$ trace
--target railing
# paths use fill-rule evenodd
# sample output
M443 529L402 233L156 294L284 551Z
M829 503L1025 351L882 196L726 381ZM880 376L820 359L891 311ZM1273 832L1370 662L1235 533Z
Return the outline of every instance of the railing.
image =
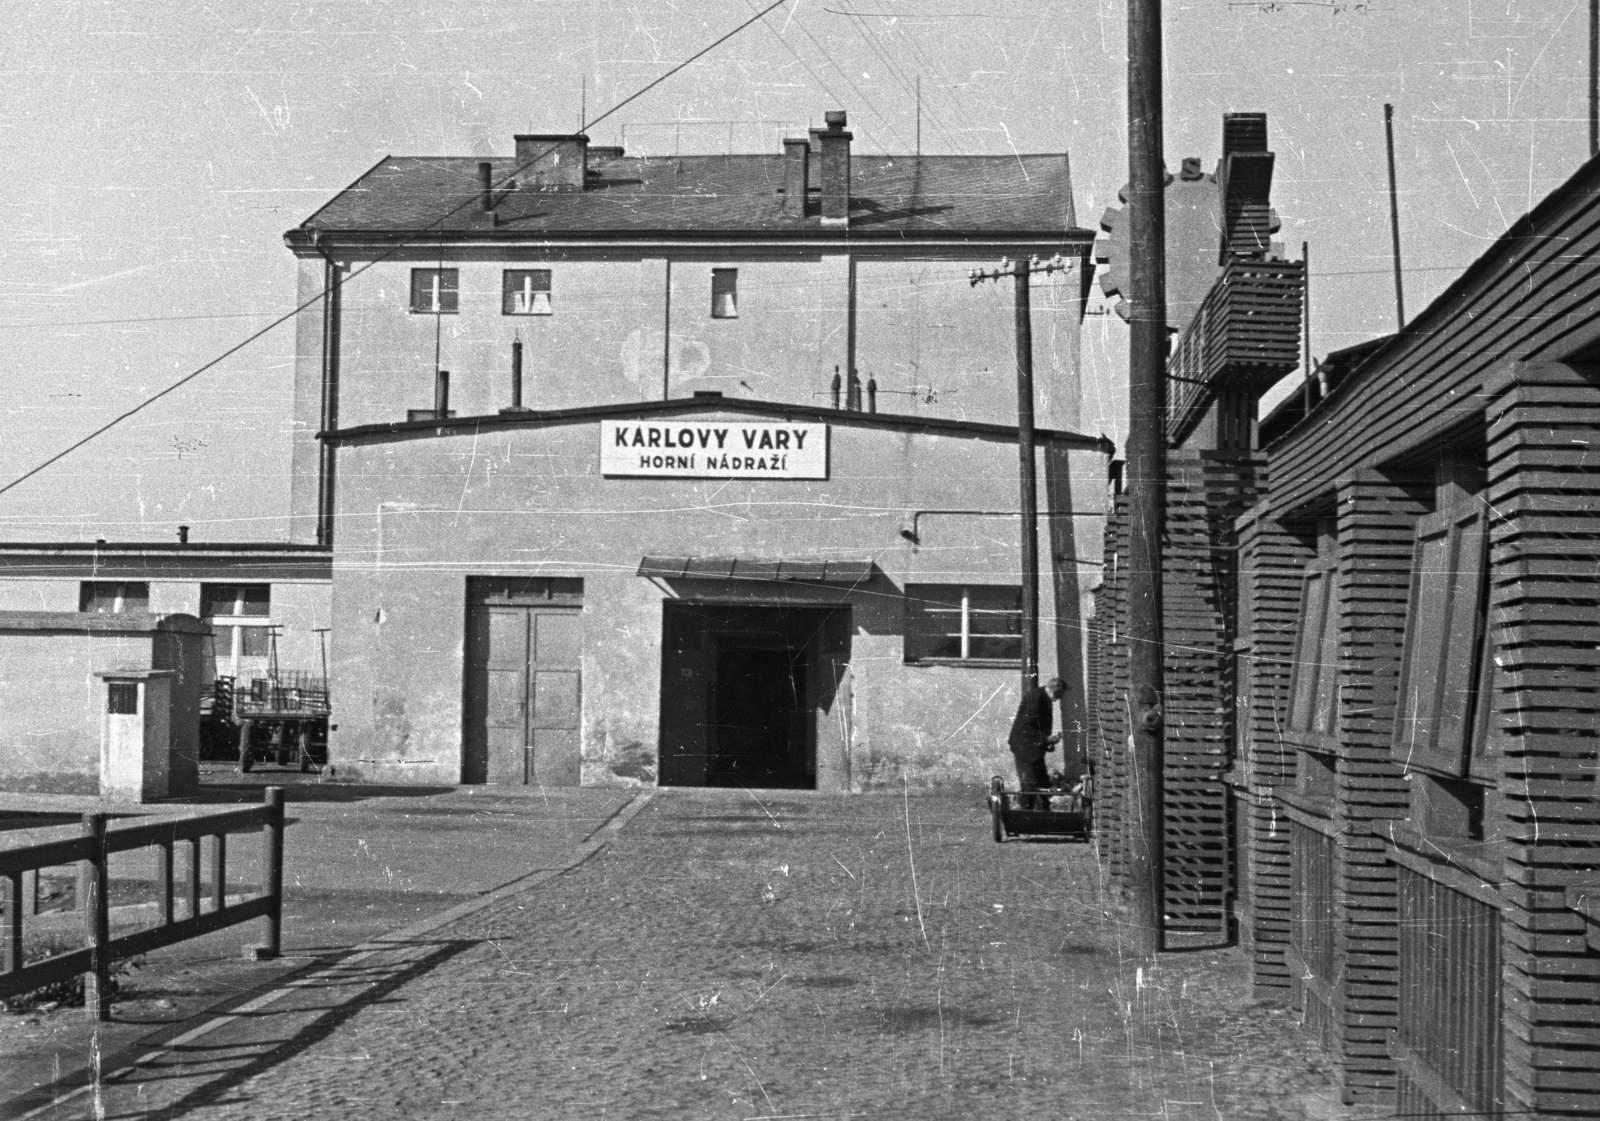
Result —
M1461 1114L1497 1116L1502 1104L1502 1071L1499 910L1405 866L1398 868L1400 914L1398 979L1400 995L1398 1025L1390 1047L1399 1071L1399 1112L1405 1116L1427 1118Z
M111 963L258 918L266 919L266 943L251 950L258 959L276 958L280 950L284 813L282 788L268 787L262 806L193 817L171 818L108 829L105 813L84 814L82 835L0 850L0 877L8 886L5 909L4 968L0 970L0 998L15 997L83 974L86 1011L93 1019L109 1018ZM67 864L79 865L77 908L82 911L86 946L25 965L24 946L24 876ZM111 938L108 861L112 854L159 846L157 889L159 924ZM260 893L230 904L226 888L228 834L262 831ZM176 917L175 851L180 843L189 847L186 881L187 914ZM209 911L202 908L202 840L212 836Z
M1336 961L1334 901L1335 839L1298 821L1291 822L1291 905L1290 946L1286 955L1291 971L1291 981L1309 1025L1318 1031L1326 1045L1331 1039Z

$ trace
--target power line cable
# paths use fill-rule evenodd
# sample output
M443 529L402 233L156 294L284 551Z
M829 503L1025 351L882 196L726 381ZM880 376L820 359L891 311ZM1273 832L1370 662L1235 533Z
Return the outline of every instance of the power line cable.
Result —
M186 375L0 487L0 495L3 495L159 400L167 396L290 320L325 297L330 289L323 290ZM585 130L605 120L763 18L789 0L775 0L765 8L592 120L583 122L580 129ZM387 259L418 239L412 238L402 240L341 280L336 278L333 287L338 287ZM432 230L462 211L479 203L475 194L436 218L426 229ZM503 186L515 176L556 149L556 145L552 145L513 169L494 186Z
M851 12L851 16L867 45L885 65L891 79L897 82L905 93L916 102L917 94L911 81L907 78L897 62L892 57L877 41L865 19ZM960 150L953 136L940 120L931 111L927 110L928 119L943 136L946 143L950 144L953 150Z
M799 24L801 30L823 56L845 80L860 102L865 105L898 135L898 128L891 126L890 118L858 87L847 70L834 59L832 55L810 30L804 22ZM907 149L904 138L900 137L896 142L903 149Z

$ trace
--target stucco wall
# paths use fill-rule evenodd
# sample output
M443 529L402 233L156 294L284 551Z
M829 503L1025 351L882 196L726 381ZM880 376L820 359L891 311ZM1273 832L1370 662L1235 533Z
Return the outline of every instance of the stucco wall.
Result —
M452 783L460 777L463 648L467 575L579 576L585 581L582 733L585 783L649 781L659 732L662 600L706 591L635 576L642 555L706 555L873 560L884 575L866 589L811 588L817 601L852 605L849 781L857 788L885 783L981 780L1010 764L1003 741L1017 699L1016 669L904 665L901 591L908 580L1014 584L1019 581L1015 518L932 513L918 519L919 545L902 536L918 510L1016 510L1016 451L1009 441L832 426L832 477L826 481L610 479L598 475L599 426L592 423L377 441L342 447L339 456L339 534L335 548L333 683L339 710L331 748L334 765L373 778ZM1055 672L1048 535L1041 533L1041 670Z
M356 259L340 292L339 426L404 420L407 410L433 406L435 364L451 372L450 407L459 416L492 414L510 404L511 344L517 334L524 344L524 405L541 410L691 395L712 388L728 396L816 405L827 403L834 370L849 371L851 260L846 255L796 251L714 257L713 250L679 250L672 259L624 251L402 250L375 265ZM855 264L855 364L863 380L878 379L878 411L1014 424L1016 401L1012 283L968 285L967 270L989 258L856 259ZM1072 428L1079 422L1079 275L1076 270L1035 280L1032 291L1036 411L1040 426ZM320 325L297 336L293 509L295 541L314 541L317 461L322 351ZM501 275L507 267L551 269L553 315L508 316L501 314ZM409 312L411 270L442 266L459 270L459 313L441 316ZM716 319L711 316L711 270L718 267L738 268L738 318ZM311 298L323 283L321 258L301 261L300 297Z
M197 755L198 689L196 681L201 638L196 620L175 620L175 633L157 632L151 615L128 617L130 630L45 628L33 620L0 617L0 789L17 792L96 794L99 790L101 730L105 711L105 685L95 674L109 670L164 669L174 671L169 722L178 759L173 776L178 791L193 788ZM78 617L94 619L95 627L104 626L104 617Z
M327 581L262 580L221 575L206 583L269 583L271 587L271 621L282 626L278 642L281 668L321 673L321 656L315 629L331 625L331 584ZM74 577L33 577L0 579L0 610L76 612L79 605L80 578ZM158 615L180 614L199 615L201 581L197 579L140 581L149 584L149 611ZM212 651L209 639L202 644L207 654Z

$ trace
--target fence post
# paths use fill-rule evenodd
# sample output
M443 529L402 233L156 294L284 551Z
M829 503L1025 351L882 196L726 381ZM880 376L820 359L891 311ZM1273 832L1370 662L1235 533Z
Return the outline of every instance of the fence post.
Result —
M109 884L105 841L106 817L104 813L84 814L82 823L84 836L90 840L91 851L80 866L80 906L83 912L87 938L91 952L91 970L83 975L83 981L86 1016L96 1020L108 1020L110 1016L110 963L107 951L109 940Z
M263 830L262 872L263 878L262 893L270 900L268 913L265 917L266 935L264 945L247 947L247 957L256 961L276 959L280 952L282 905L282 872L284 829L284 792L282 787L267 787L265 791L267 817Z

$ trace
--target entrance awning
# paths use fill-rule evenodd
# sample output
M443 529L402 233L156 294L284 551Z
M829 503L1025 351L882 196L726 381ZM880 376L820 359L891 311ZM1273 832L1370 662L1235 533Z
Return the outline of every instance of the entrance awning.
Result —
M739 581L790 582L855 585L871 581L877 570L872 560L758 559L726 557L660 557L644 556L636 575L664 579L688 578Z

